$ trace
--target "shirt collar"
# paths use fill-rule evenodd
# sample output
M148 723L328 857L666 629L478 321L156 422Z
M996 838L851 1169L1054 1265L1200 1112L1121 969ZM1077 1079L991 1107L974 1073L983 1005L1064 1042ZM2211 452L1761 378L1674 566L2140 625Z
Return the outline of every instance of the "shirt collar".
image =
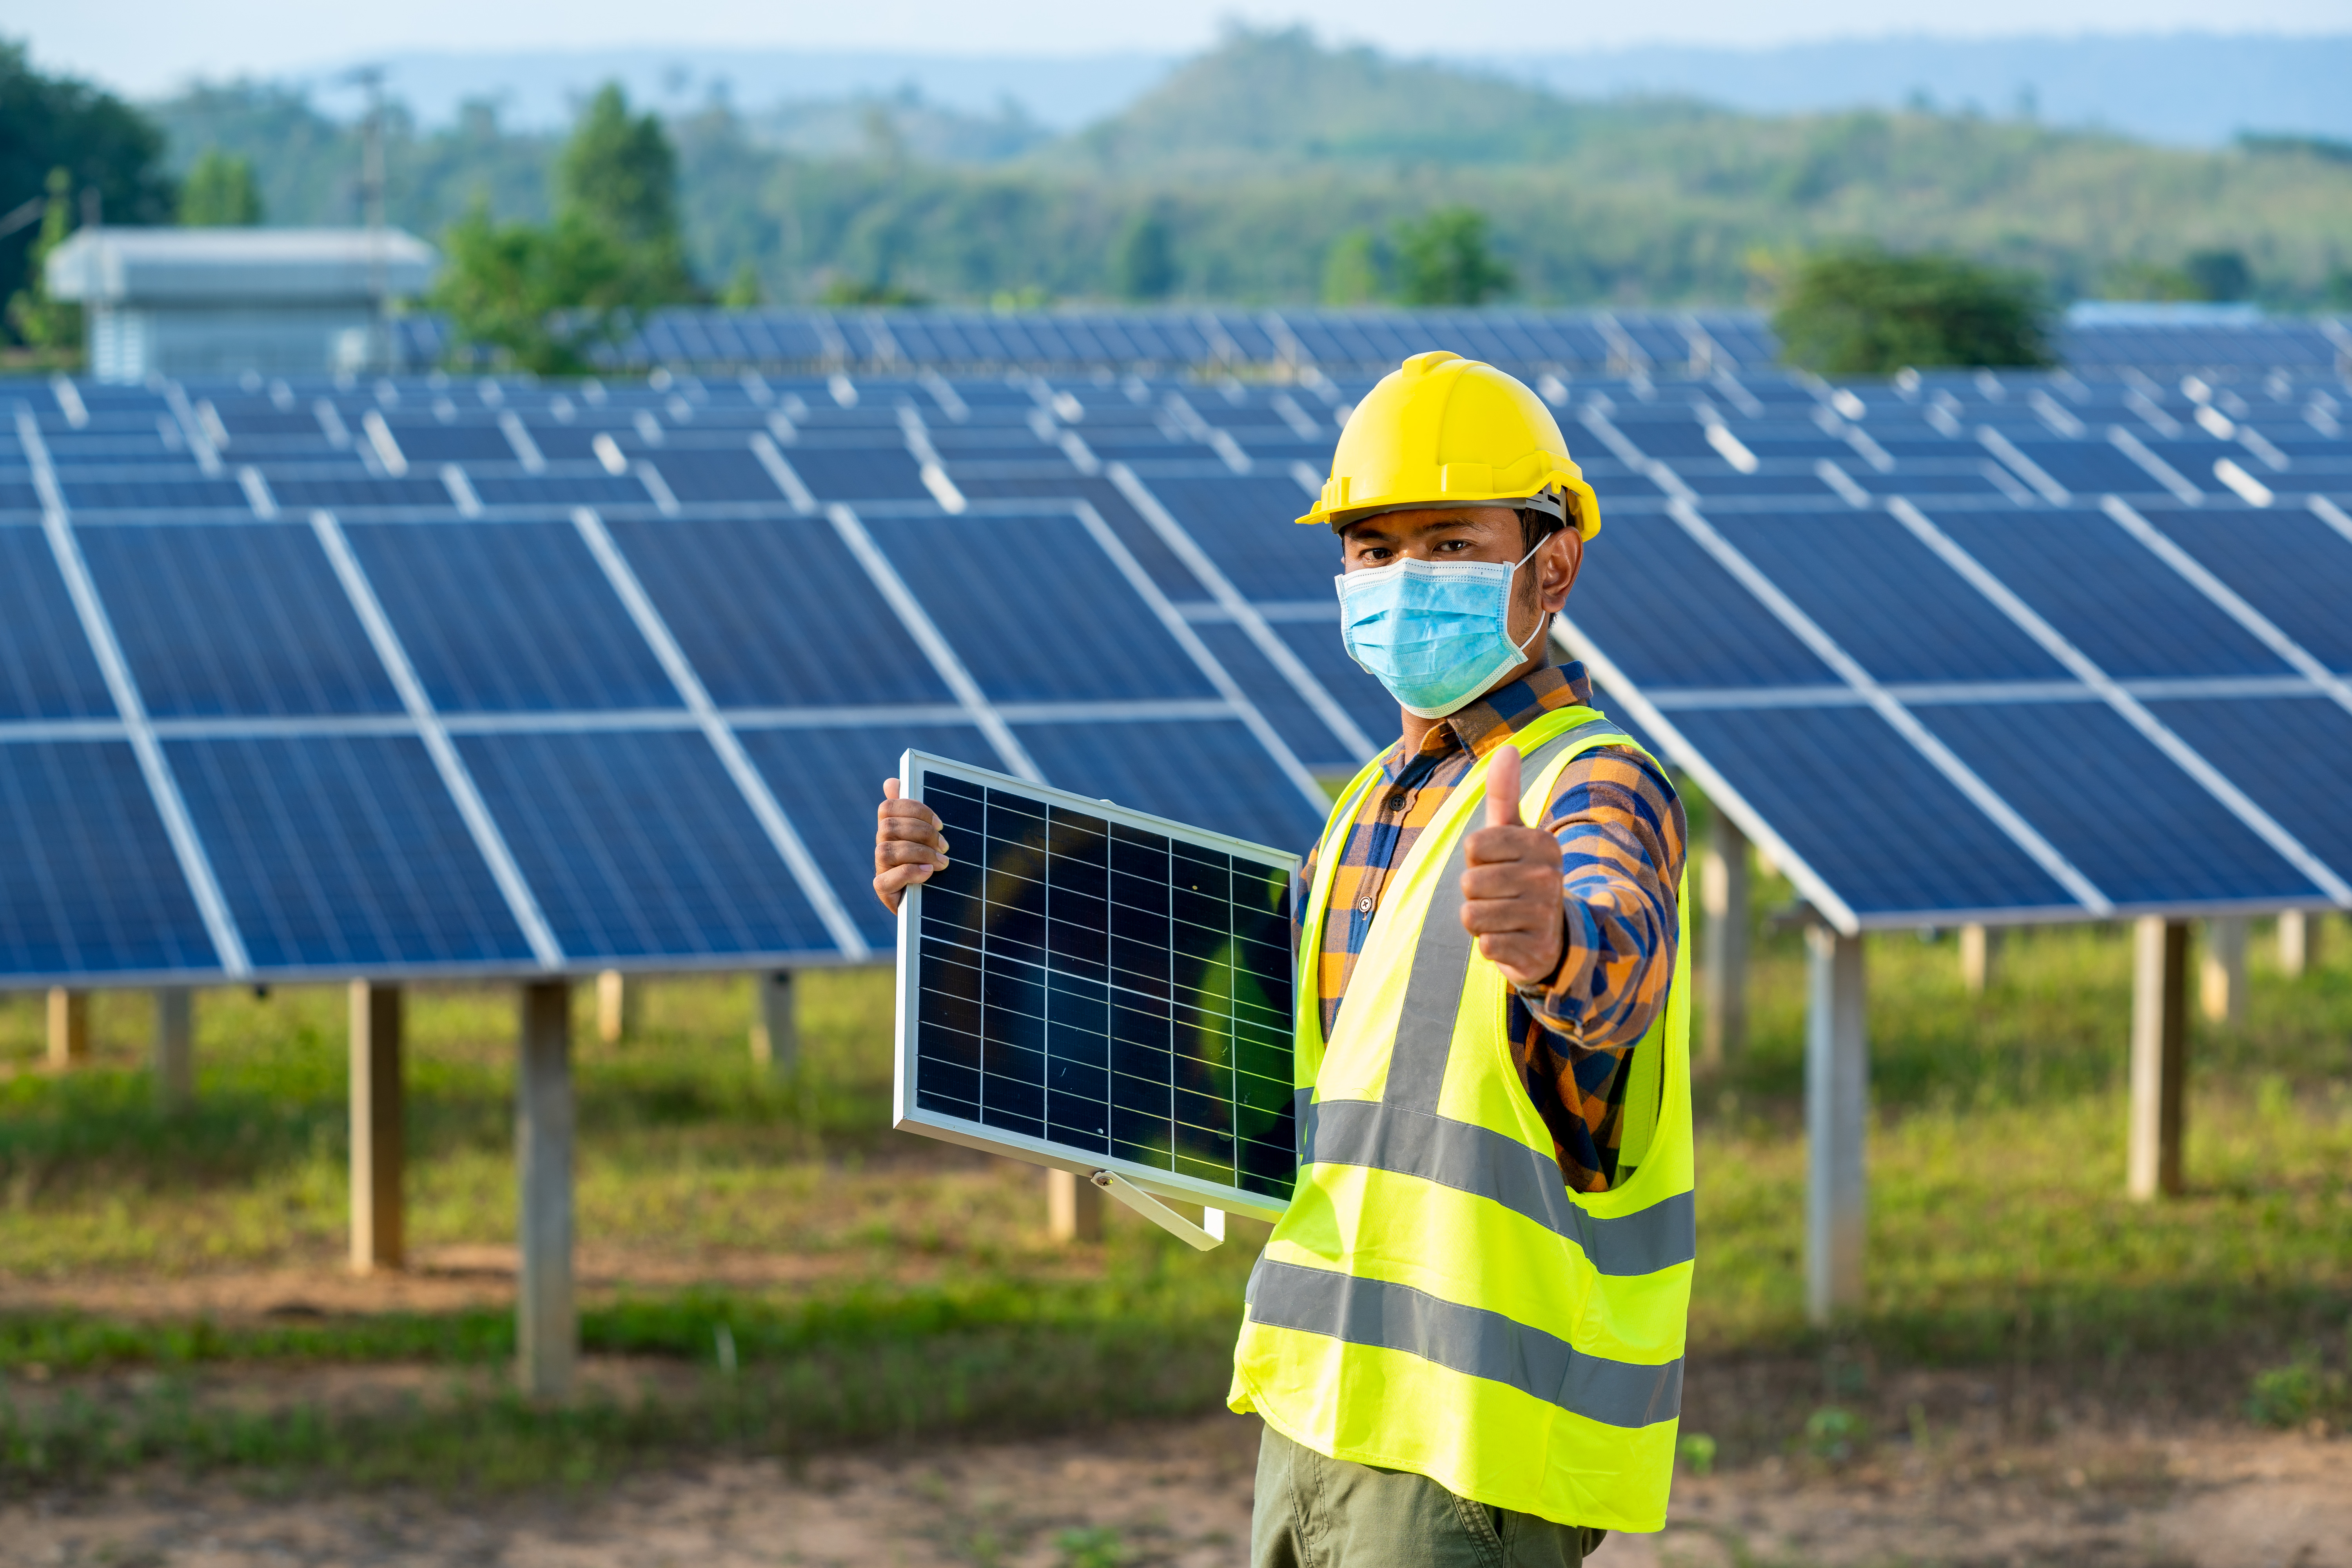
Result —
M1433 727L1422 744L1417 757L1433 761L1465 749L1480 757L1505 743L1544 713L1572 706L1591 705L1591 680L1580 661L1540 668L1521 679L1487 693ZM1391 750L1385 771L1393 780L1408 763L1401 740Z

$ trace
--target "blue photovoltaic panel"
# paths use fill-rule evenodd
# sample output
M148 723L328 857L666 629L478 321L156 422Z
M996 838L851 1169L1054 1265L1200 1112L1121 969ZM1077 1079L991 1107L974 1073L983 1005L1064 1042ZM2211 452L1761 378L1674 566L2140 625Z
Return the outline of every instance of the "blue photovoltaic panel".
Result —
M1920 719L2112 900L2123 905L2176 905L2221 900L2311 897L2317 889L2123 719L2102 703L2051 702L1919 707Z
M114 716L114 708L79 620L72 605L45 531L37 527L0 525L0 719L63 719Z
M2352 713L2326 698L2235 698L2216 701L2151 701L2150 710L2232 781L2311 852L2339 875L2352 880L2352 810L2347 810L2347 781L2352 781Z
M977 727L961 724L896 723L857 727L816 726L740 731L742 744L780 800L792 811L796 828L869 942L885 951L892 944L895 921L870 890L877 805L882 798L882 781L898 776L899 757L909 748L980 765L1001 761ZM955 838L950 837L950 855L960 850Z
M1726 464L1686 459L1674 464L1675 470L1702 500L1769 497L1800 497L1827 501L1834 492L1813 471L1740 473Z
M870 517L865 524L990 700L1003 702L1215 699L1216 689L1077 518L1063 515Z
M756 520L678 519L656 521L611 521L609 530L711 696L723 708L953 702L953 693L921 652L831 523L821 517L793 516Z
M1192 628L1241 689L1246 698L1307 768L1325 771L1351 770L1358 763L1286 676L1279 671L1242 627L1231 622L1195 621Z
M2095 664L2118 679L2290 674L2290 667L2105 515L2094 510L2027 511L1934 511L1933 520Z
M450 712L678 707L678 694L572 524L551 522L345 525L351 543L436 707Z
M412 464L452 462L464 463L511 463L518 460L518 453L498 425L393 425L389 427L403 457Z
M1340 546L1329 527L1299 525L1296 520L1312 501L1302 487L1286 475L1187 478L1150 477L1144 482L1246 598L1266 601L1317 601L1335 598L1334 579L1342 568Z
M194 478L149 479L133 477L133 471L126 468L116 477L101 479L60 477L59 488L69 510L189 510L222 509L249 513L251 504L242 487L235 479Z
M0 964L11 976L51 977L217 969L219 963L129 743L112 741L79 742L18 742L0 744Z
M1108 812L1010 779L919 761L910 788L941 816L950 842L971 847L909 898L900 928L911 959L900 999L900 1125L988 1145L988 1133L1007 1139L1006 1152L1103 1164L1147 1181L1171 1175L1218 1193L1247 1194L1261 1213L1286 1202L1295 1175L1290 858L1202 834L1179 823Z
M1210 830L1267 844L1307 847L1321 829L1321 817L1238 720L1135 721L1099 723L1032 723L1013 726L1016 736L1052 784L1094 799L1107 798L1130 809L1190 820Z
M398 712L402 703L309 523L256 521L224 525L149 524L88 526L75 530L78 541L148 711L156 717L278 716Z
M919 462L901 446L815 447L803 444L789 447L782 455L819 501L928 500L932 496L922 481Z
M574 959L690 959L836 952L835 943L706 739L695 731L515 733L462 737L460 750L563 952Z
M2162 484L2124 452L2099 440L2059 441L2016 438L2014 445L2062 487L2082 495L2109 492L2137 494L2162 491Z
M532 953L420 740L404 736L309 736L174 741L166 745L173 767L252 962L259 969L320 969L346 973L386 966L529 963Z
M468 476L476 495L487 506L650 506L652 496L634 475L614 475L599 472L566 474L549 473L514 477L497 477L473 473Z
M1401 711L1395 698L1346 653L1336 613L1327 620L1274 622L1273 629L1376 747L1390 744L1401 736ZM1349 764L1351 770L1367 759L1356 757Z
M1667 717L1853 910L1864 918L1921 912L2065 907L2075 902L2064 889L1872 710L1854 706L1675 711Z
M2330 669L2352 673L2352 542L2313 513L2291 510L2228 510L2147 505L2140 509L2147 520Z
M1111 480L1098 476L1081 476L1073 468L1044 473L1026 467L1011 476L998 467L974 478L971 463L950 464L950 472L963 493L972 501L995 499L1060 502L1081 499L1092 504L1151 579L1172 601L1203 600L1209 595L1204 588Z
M784 496L763 464L749 450L712 449L671 449L661 452L653 463L674 497L683 504L715 502L781 502Z
M1835 642L1879 680L1895 682L2070 679L2066 668L1889 515L1849 510L1720 516L1711 519L1720 533L1760 569Z
M385 478L346 476L312 478L270 478L268 483L271 494L282 510L386 508L454 510L455 500L446 485L437 477Z
M1663 688L1719 688L1832 683L1835 676L1673 520L1662 514L1619 510L1588 545L1582 572L1565 613L1637 685Z

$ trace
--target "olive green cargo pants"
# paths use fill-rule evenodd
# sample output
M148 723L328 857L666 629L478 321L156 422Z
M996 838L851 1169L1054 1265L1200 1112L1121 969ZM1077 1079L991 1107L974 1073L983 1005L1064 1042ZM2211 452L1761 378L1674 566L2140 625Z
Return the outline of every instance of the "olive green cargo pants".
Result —
M1250 1557L1251 1568L1578 1568L1606 1534L1602 1530L1568 1526L1464 1500L1424 1476L1327 1458L1267 1427L1264 1431L1257 1469Z

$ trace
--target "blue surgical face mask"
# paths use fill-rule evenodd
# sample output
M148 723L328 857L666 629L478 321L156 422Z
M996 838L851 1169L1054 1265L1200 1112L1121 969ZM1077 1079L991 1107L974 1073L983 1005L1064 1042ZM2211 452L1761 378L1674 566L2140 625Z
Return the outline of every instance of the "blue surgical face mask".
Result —
M1514 565L1465 561L1434 562L1406 558L1384 566L1344 573L1336 579L1341 611L1343 642L1349 656L1383 683L1407 711L1422 718L1442 718L1465 706L1527 658L1526 645L1513 642L1508 632L1510 600L1516 571L1535 552L1533 548ZM1542 631L1541 618L1528 643Z

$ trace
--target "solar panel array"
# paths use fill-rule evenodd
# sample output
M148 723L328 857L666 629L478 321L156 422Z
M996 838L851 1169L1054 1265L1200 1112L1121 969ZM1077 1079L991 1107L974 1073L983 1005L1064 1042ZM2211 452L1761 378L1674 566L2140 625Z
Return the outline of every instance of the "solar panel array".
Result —
M1627 710L1759 835L1815 905L1846 929L1961 919L2025 920L2352 903L2352 824L2337 804L2352 757L2352 451L2336 390L2278 374L2239 392L2204 383L1979 374L1906 378L1899 385L1834 389L1724 380L1582 404L1580 429L1645 485L1601 487L1620 497L1570 610L1570 641L1589 655Z
M1367 376L1250 382L1097 375L671 375L561 386L491 379L167 384L150 390L26 381L0 395L0 962L10 981L486 973L861 961L889 947L891 925L866 889L873 791L909 745L1266 844L1304 845L1320 816L1316 774L1347 771L1395 732L1393 703L1339 651L1328 534L1292 527ZM1538 377L1602 498L1608 521L1570 609L1572 641L1605 676L1610 702L1717 794L1841 924L2344 902L2352 847L2328 784L2351 774L2352 447L2341 381L2284 370L2239 378L1954 374L1846 389L1779 373Z
M858 310L675 308L663 310L606 354L613 366L773 369L823 367L884 373L996 369L1171 371L1191 367L1276 365L1341 374L1390 366L1433 341L1520 373L1680 374L1763 370L1778 362L1779 345L1762 313L1750 310L1391 310L1082 309L1007 311L925 307ZM2065 322L2055 342L2061 362L2076 370L2182 372L2204 369L2330 371L2352 361L2352 326L2334 318L2239 321ZM420 314L396 322L402 363L422 366L446 362L453 346L440 320Z
M902 912L898 1124L998 1149L1077 1160L1182 1193L1272 1215L1288 1199L1296 1170L1292 1041L1293 942L1289 900L1297 856L910 752L903 783L940 815L950 846L950 866L910 891Z

